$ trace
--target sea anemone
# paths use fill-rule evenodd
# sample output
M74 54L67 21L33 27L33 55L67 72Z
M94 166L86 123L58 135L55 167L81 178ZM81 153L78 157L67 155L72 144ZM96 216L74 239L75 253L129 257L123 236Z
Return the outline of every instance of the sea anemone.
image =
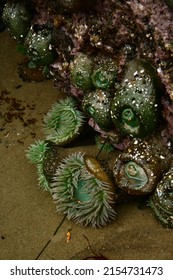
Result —
M93 118L97 124L101 129L107 130L111 127L112 123L110 112L110 107L111 101L110 94L104 90L100 89L96 89L95 91L92 91L85 94L82 100L82 107L85 113L89 116Z
M145 61L141 60L131 60L129 64L123 80L120 87L116 93L111 105L111 118L117 129L119 129L120 133L124 135L129 135L133 137L144 137L151 134L155 129L158 123L160 115L160 100L162 89L158 79L156 71L152 65Z
M33 67L33 68L39 65L45 66L49 66L52 62L53 63L56 57L56 53L53 47L52 42L52 35L51 30L45 27L42 29L40 29L34 26L32 26L29 31L25 39L25 40L24 44L27 49L27 53L31 61L29 64L29 67Z
M73 61L71 61L70 66L71 83L76 86L80 88L84 92L92 89L93 87L92 81L91 79L91 75L93 67L93 60L90 56L83 53L77 53L75 56Z
M46 141L37 140L35 144L31 144L29 148L26 153L26 157L33 163L35 163L37 167L37 171L39 186L43 188L44 190L49 191L50 191L50 186L49 182L46 177L44 171L43 165L45 157L46 152L49 150L48 143L44 142Z
M153 195L151 196L149 201L149 205L152 209L155 215L158 220L164 227L173 228L173 168L171 167L169 171L164 175L162 179L157 186L155 191Z
M46 139L52 141L58 145L62 146L67 144L73 140L78 136L81 131L83 127L85 117L83 113L77 109L76 101L71 97L67 97L66 99L62 99L53 105L51 109L47 114L44 119L44 130L46 134Z
M24 1L19 3L15 1L7 1L7 2L4 7L3 11L2 18L7 27L9 28L10 32L12 35L18 42L23 43L26 36L30 28L31 24L31 10L29 5Z
M108 57L99 55L95 58L94 63L93 71L91 77L93 84L96 88L104 89L108 89L112 87L117 77L117 64L115 60L110 57Z
M160 138L155 136L149 139L142 140L140 139L134 139L126 150L117 157L113 164L113 172L116 184L121 189L129 194L136 195L144 195L151 194L155 189L158 183L161 179L164 173L168 170L172 160L172 155L170 150L163 145Z
M57 204L57 211L67 214L67 218L75 221L75 222L84 226L90 225L93 227L100 227L105 225L109 222L114 219L116 215L115 211L113 207L115 201L113 184L99 163L95 158L85 155L79 152L80 153L74 153L63 159L56 171L51 186L53 197Z

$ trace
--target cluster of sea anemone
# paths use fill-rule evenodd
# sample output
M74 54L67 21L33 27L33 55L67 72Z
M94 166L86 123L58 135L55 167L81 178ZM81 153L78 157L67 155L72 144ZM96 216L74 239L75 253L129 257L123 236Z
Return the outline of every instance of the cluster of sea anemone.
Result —
M87 154L83 152L81 147L73 152L68 148L61 147L49 140L44 140L42 141L38 141L30 146L27 152L27 156L31 162L35 163L37 167L39 184L44 190L49 191L56 202L57 208L56 206L57 211L66 214L68 219L72 219L76 222L84 226L90 225L93 227L100 227L105 225L116 217L116 214L114 206L116 197L115 191L112 180L104 170L104 168L101 164L95 157L87 155Z
M68 219L72 219L77 223L86 226L100 227L105 225L116 218L116 208L119 197L119 193L129 196L140 196L147 197L148 203L156 213L156 217L161 219L162 224L168 227L173 227L170 209L169 215L165 207L166 213L164 219L162 214L158 215L158 206L154 204L156 200L156 195L161 184L168 178L169 182L169 188L164 189L164 196L169 190L169 205L171 210L172 193L172 187L170 177L166 175L172 164L172 150L164 143L159 131L145 137L131 137L126 147L121 151L113 146L113 142L101 141L99 138L93 146L99 147L104 156L99 160L99 152L94 155L88 154L89 148L81 145L73 147L68 145L74 143L76 138L82 134L82 127L84 127L86 120L84 113L77 108L77 105L72 97L67 97L54 104L50 109L44 119L45 140L38 141L30 146L27 152L27 156L31 162L35 163L37 167L39 185L45 190L50 192L57 205L56 208L58 212L66 214Z
M8 0L3 9L2 18L12 35L18 42L18 50L26 54L28 59L25 74L34 71L42 72L43 78L52 78L55 86L66 94L66 98L55 103L44 118L45 140L38 141L30 147L27 153L28 158L37 165L39 184L51 193L56 202L58 211L65 213L67 217L83 225L102 226L116 217L116 206L119 192L132 196L146 196L149 205L163 225L167 227L173 227L172 214L173 194L172 165L173 106L173 79L172 62L173 46L172 42L173 34L173 8L172 0L162 1L147 0L129 1L119 0L105 1L93 0L88 1L76 0L64 1L32 0L29 6L27 1ZM92 156L87 153L82 145L75 148L74 152L67 146L73 142L88 129L88 138L92 137L88 128L92 128L92 133L96 136L95 141L100 150L97 155ZM99 153L105 154L104 160L99 160Z

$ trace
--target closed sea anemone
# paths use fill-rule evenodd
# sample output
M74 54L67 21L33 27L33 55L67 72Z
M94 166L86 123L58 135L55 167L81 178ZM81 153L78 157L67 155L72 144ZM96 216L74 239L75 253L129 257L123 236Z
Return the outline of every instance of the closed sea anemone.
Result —
M80 111L77 108L77 107L76 103L74 99L70 97L68 97L65 99L59 100L59 102L55 103L47 114L44 119L44 130L46 134L46 139L51 141L57 144L58 145L62 146L67 144L76 138L82 130L84 122L84 114Z
M70 69L71 83L79 88L83 91L85 92L92 89L93 87L91 76L93 68L93 60L90 56L83 53L77 53L75 56L73 61L71 61L70 65Z
M31 25L31 17L32 19L31 12L31 4L30 6L24 1L19 3L16 1L4 1L8 3L6 3L3 10L2 18L4 22L10 31L10 32L12 35L18 42L23 43L26 37Z
M162 179L157 186L155 191L150 198L149 203L149 205L153 211L153 212L160 223L165 227L169 228L173 228L173 168L171 167L169 171L164 175Z
M98 89L94 90L96 91L92 91L85 94L82 101L82 107L85 113L89 116L93 118L99 127L105 130L109 130L112 124L112 122L110 112L110 107L111 101L110 94L104 90Z
M113 86L117 76L117 66L115 60L110 57L109 57L98 55L95 60L95 61L92 74L91 77L93 84L96 88L104 89L108 89Z
M51 30L45 27L44 29L38 29L34 26L32 26L29 31L25 39L25 40L24 44L27 50L27 53L30 59L29 67L32 68L36 68L36 66L40 65L44 66L48 66L52 63L53 63L56 57L56 53L53 47L52 42L52 35Z
M153 133L159 122L160 118L160 97L162 92L162 88L161 84L154 67L146 61L136 59L129 62L125 75L120 87L116 93L111 105L111 117L114 124L121 134L125 135L129 135L133 137L144 137Z
M117 186L121 189L129 194L136 195L146 195L151 193L155 190L156 186L161 179L164 173L168 170L172 160L172 155L169 149L163 145L160 137L153 136L152 138L149 138L142 141L141 139L134 139L126 150L118 156L114 162L113 171L114 176Z
M99 163L95 158L88 156L79 152L80 153L74 153L63 159L56 171L51 186L53 197L56 202L57 206L57 211L66 214L68 219L72 219L77 223L85 226L89 225L93 227L100 227L105 225L109 222L115 218L116 214L114 208L115 197L113 185L111 181Z

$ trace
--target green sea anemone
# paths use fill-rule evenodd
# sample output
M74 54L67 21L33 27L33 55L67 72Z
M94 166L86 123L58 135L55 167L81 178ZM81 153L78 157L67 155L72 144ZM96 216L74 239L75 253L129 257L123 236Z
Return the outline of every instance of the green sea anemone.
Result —
M129 146L127 150L120 154L115 160L113 164L113 172L116 184L121 189L129 194L136 195L146 195L152 193L155 189L158 183L161 179L164 173L168 170L172 160L172 155L169 149L164 146L160 138L152 136L152 138L143 140L141 139L134 139Z
M91 79L91 75L93 67L93 60L90 56L83 53L78 53L74 58L74 59L70 64L71 83L76 86L78 87L85 92L86 91L90 90L94 87L93 86Z
M104 89L108 89L112 87L116 79L117 75L117 64L111 57L99 56L95 58L93 70L91 77L93 84L96 88Z
M31 144L31 145L28 150L27 153L27 158L32 162L37 164L38 163L42 163L44 158L45 151L47 150L47 143L45 141L37 140L35 144Z
M44 163L46 151L47 153L49 149L48 145L49 144L44 141L37 140L35 144L31 144L28 150L27 151L26 156L31 162L36 164L37 168L37 172L39 185L41 187L45 190L48 191L50 191L50 185L45 175L44 168Z
M105 91L100 89L96 89L95 91L92 91L85 94L82 100L82 107L84 111L89 116L93 118L100 128L107 130L111 127L112 123L111 117L110 114L110 109L111 99L109 93Z
M2 18L4 22L9 29L12 35L18 42L23 43L26 36L30 28L31 24L31 10L28 4L27 5L25 1L19 3L16 1L7 1L7 2L4 7L3 11Z
M53 47L52 42L52 36L51 32L52 31L47 28L46 28L39 30L34 30L34 27L31 27L26 37L24 42L25 46L27 49L27 53L30 59L29 67L33 68L39 65L45 66L49 66L52 62L53 63L56 57L56 53Z
M111 117L113 122L122 135L129 135L133 137L144 137L151 134L157 126L160 118L160 99L162 91L162 88L155 69L152 65L145 61L136 59L129 62L128 67L123 80L121 84L112 101L111 108Z
M148 182L148 178L146 173L144 169L138 164L133 161L128 161L125 165L124 167L125 175L127 179L129 185L133 186L134 189L137 188L143 187Z
M150 195L149 205L152 209L156 217L161 224L165 227L169 228L173 228L173 171L172 166L169 171L164 175L162 179L157 186L155 191L153 195L151 197Z
M57 211L67 214L67 218L71 219L80 224L84 226L90 225L93 227L100 227L106 225L110 221L114 219L116 215L113 206L115 201L113 184L99 163L95 158L85 155L79 152L72 154L65 158L60 164L55 173L51 186L53 197L57 204Z
M83 113L77 109L76 101L72 98L71 97L67 97L66 99L59 100L58 102L53 105L51 109L47 114L44 119L44 130L46 134L46 139L52 141L58 145L62 146L70 142L76 138L79 134L83 128L84 120L85 117Z

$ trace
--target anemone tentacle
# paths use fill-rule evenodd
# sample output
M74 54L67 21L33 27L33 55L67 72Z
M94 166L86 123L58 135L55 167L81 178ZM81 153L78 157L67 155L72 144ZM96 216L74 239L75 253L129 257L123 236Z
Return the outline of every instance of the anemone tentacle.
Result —
M53 197L56 202L57 206L57 211L67 214L67 218L72 219L76 222L84 226L90 225L94 227L98 227L103 226L108 222L115 218L116 214L113 208L114 202L112 198L112 186L109 179L104 175L105 181L99 179L87 169L85 162L85 155L81 153L76 153L70 155L62 161L57 169L51 186Z
M44 131L46 135L46 139L52 141L58 145L64 145L70 142L76 138L79 134L80 133L83 126L85 117L83 113L77 109L77 105L74 99L70 97L66 97L68 98L59 100L59 102L55 103L47 114L44 119Z

